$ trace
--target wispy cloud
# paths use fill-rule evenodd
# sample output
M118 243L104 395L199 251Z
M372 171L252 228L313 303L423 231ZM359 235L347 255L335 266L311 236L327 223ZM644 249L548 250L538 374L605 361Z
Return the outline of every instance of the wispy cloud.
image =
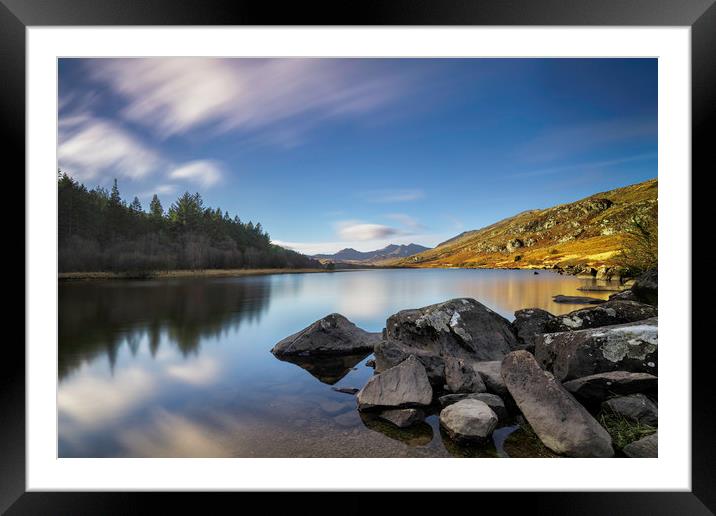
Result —
M338 224L338 234L341 239L346 240L355 240L359 241L376 240L401 233L398 229L379 224L361 223L350 222L346 221Z
M657 135L657 121L655 117L630 117L590 122L576 125L560 126L548 129L538 134L531 140L519 146L515 154L526 162L548 162L576 155L582 152L605 148L612 145L643 139L651 139Z
M644 153L635 155L622 157L609 160L605 160L586 162L575 164L533 170L515 173L512 177L531 177L549 175L557 173L578 170L586 170L606 168L622 164L657 158L657 153Z
M415 201L425 197L425 192L421 189L414 188L410 189L383 189L366 191L358 193L358 196L361 200L372 203L394 203Z
M60 168L71 170L73 175L81 180L93 180L103 173L110 173L116 176L136 179L144 177L163 166L164 160L158 153L146 146L138 139L115 123L88 115L80 114L60 119L59 134L58 159Z
M146 192L150 197L153 193L171 194L178 189L177 182L197 184L204 188L209 188L220 182L224 175L224 169L220 161L207 159L176 163L145 143L117 122L97 117L89 111L71 111L60 114L58 130L58 167L81 181L108 179L113 177L134 180L143 180L152 175L159 175L167 182L159 184L152 193Z
M403 213L392 213L385 216L396 221L405 227L409 229L414 231L421 230L427 227L421 223L415 218Z
M208 188L216 184L222 179L223 173L222 167L218 162L211 160L197 160L182 164L171 171L168 175L169 179L182 180L198 184L204 188Z
M200 127L209 127L219 133L235 129L250 130L264 130L271 126L282 140L288 133L292 144L299 137L290 130L288 123L300 115L310 114L315 118L355 115L373 111L400 93L400 79L390 74L373 74L352 66L351 60L297 59L164 58L160 59L105 59L88 61L90 77L104 84L125 99L126 105L120 113L127 119L150 128L163 137L184 133Z

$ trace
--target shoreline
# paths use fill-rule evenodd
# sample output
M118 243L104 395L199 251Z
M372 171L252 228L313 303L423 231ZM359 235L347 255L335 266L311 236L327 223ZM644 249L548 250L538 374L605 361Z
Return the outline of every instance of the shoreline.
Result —
M414 266L397 267L393 266L378 267L374 266L365 268L347 268L325 269L301 268L296 269L274 268L240 269L200 269L192 270L188 269L172 270L124 272L101 271L73 272L58 272L58 281L123 280L146 280L192 278L209 278L236 277L281 274L325 273L394 269L415 270L432 270L436 269L451 270L516 270L552 272L558 274L563 274L583 279L601 279L609 283L617 283L622 287L626 287L633 282L632 278L614 279L599 278L583 273L576 273L562 269L529 267L438 267L430 266L426 267Z
M170 279L182 278L240 277L249 276L279 274L323 273L343 272L362 269L337 269L333 270L301 268L301 269L263 268L259 269L222 269L172 270L137 272L116 272L106 271L84 272L58 272L58 281L107 280Z

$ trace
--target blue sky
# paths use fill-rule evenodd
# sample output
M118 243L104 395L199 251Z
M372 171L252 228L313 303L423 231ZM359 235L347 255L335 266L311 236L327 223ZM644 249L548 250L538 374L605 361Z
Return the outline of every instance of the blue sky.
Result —
M476 229L527 209L543 208L657 176L657 59L270 59L153 58L149 59L61 59L59 63L59 167L89 186L108 186L117 177L123 198L139 197L145 207L154 192L167 208L180 193L200 191L207 206L218 206L246 220L260 221L275 242L307 253L334 252L347 246L366 251L394 243L416 243L432 246L461 232Z

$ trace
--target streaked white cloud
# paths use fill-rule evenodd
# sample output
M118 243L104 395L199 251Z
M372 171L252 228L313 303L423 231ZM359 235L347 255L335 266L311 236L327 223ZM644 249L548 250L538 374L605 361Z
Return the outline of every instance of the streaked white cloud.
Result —
M416 230L425 229L425 226L418 221L417 219L406 214L400 213L393 213L385 215L389 218L396 221L411 230Z
M340 238L347 241L352 240L364 241L381 239L390 236L399 234L401 232L395 228L379 224L361 223L350 222L346 221L338 224L338 228L337 232Z
M223 176L223 168L217 161L211 160L197 160L181 164L169 172L168 177L173 180L182 180L195 183L205 188L209 188L219 182Z
M562 172L577 171L582 171L612 167L627 163L642 161L657 158L657 153L644 153L639 155L625 156L608 160L591 161L555 167L545 168L520 172L513 174L514 177L531 177L549 175Z
M176 182L196 184L208 189L220 182L224 175L224 168L218 160L202 159L179 163L174 163L159 152L148 146L116 122L96 117L89 112L81 111L63 114L60 118L58 129L58 167L81 181L88 181L115 178L134 180L143 180L152 175L159 175L172 182L161 183L152 190L140 195L151 197L154 193L163 194L171 194L180 189Z
M127 103L121 112L122 116L136 123L150 127L163 137L179 134L201 127L210 127L218 133L235 129L250 130L265 129L272 124L282 139L288 134L293 145L298 137L289 130L289 125L298 115L309 114L316 120L339 116L349 116L372 111L399 95L401 82L390 74L372 74L352 66L350 60L302 59L148 58L144 59L104 59L88 61L90 77L106 85L123 98ZM310 125L304 119L298 126L304 129Z
M422 189L413 188L411 189L383 189L360 192L358 196L361 200L372 203L394 203L415 201L425 197L425 193Z
M553 125L536 135L532 140L520 144L514 153L526 162L548 162L576 155L581 153L598 149L605 149L615 145L638 140L653 140L657 133L657 118L633 117L594 121L573 125Z
M59 126L58 164L61 169L70 171L73 176L82 181L95 179L103 174L111 174L118 177L138 179L158 170L164 163L163 158L155 151L146 146L134 136L115 123L85 114L77 114L61 118Z

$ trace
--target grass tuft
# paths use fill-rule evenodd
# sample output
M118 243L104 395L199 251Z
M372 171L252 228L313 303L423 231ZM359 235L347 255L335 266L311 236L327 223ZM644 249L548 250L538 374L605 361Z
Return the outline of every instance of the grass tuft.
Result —
M652 426L632 421L627 419L622 416L609 411L602 411L599 417L599 421L611 436L615 447L620 450L630 443L652 434L658 430Z

